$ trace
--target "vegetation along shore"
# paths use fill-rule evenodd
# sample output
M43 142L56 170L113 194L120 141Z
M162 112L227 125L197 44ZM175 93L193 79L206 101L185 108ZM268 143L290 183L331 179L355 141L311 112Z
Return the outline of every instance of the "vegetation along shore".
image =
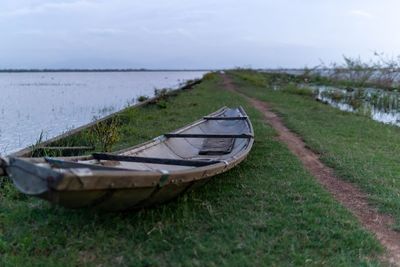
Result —
M185 194L176 200L164 205L129 213L100 213L90 210L73 211L53 206L43 201L26 197L18 193L9 182L3 182L0 192L0 266L22 265L29 261L32 266L52 265L57 266L95 265L174 266L248 266L275 265L379 266L393 263L397 260L396 240L385 239L385 234L395 233L400 227L400 189L398 155L400 151L400 129L396 126L375 121L361 112L348 112L340 110L322 101L317 101L312 82L305 77L279 73L264 73L247 70L231 70L224 74L210 73L199 83L186 90L160 93L158 98L134 108L129 108L103 122L47 145L54 147L61 146L95 147L95 150L117 150L140 143L193 121L223 106L243 106L250 117L255 131L255 145L247 160L227 173L217 176L203 187ZM312 154L331 171L330 175L361 193L363 207L392 225L383 224L382 229L370 228L367 220L336 194L309 169L307 163L282 138L277 125L271 122L276 114L283 125L296 136ZM54 151L40 150L39 155L53 155ZM103 127L108 127L107 134L103 133Z

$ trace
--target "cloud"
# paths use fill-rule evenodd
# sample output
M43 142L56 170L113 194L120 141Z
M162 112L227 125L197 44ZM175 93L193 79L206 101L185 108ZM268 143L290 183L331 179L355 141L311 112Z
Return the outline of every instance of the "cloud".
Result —
M35 36L44 35L47 33L42 30L38 29L25 29L27 30L16 31L15 34L20 35L26 35Z
M2 35L0 46L0 67L18 66L22 68L62 66L95 66L102 67L117 66L120 61L122 66L157 68L168 67L234 66L248 64L255 66L291 66L318 63L318 57L328 61L341 60L341 55L367 55L372 49L400 55L400 36L395 35L397 25L396 12L400 7L400 1L390 0L384 4L373 1L352 0L348 1L307 1L239 0L235 1L223 0L184 1L180 0L155 0L143 1L119 0L0 0L0 31Z
M358 17L370 19L374 18L374 16L370 13L366 11L362 10L352 10L351 12L350 10L350 15Z
M126 33L126 31L121 29L115 28L91 28L84 31L90 34L97 35L115 35L122 34Z
M0 12L0 16L9 17L16 17L25 16L44 13L49 11L60 10L80 10L86 7L90 7L97 3L93 1L85 0L72 0L70 1L48 2L27 7L23 7L3 12Z
M152 28L145 26L141 27L140 28L141 32L147 36L167 36L173 37L171 38L178 37L195 38L195 35L187 29L183 28L179 28L168 27L163 29L159 29L152 27Z

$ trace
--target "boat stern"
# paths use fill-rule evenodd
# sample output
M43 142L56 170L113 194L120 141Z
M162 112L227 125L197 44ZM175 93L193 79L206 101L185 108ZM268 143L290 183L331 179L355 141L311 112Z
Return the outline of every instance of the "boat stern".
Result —
M23 193L29 195L33 195L37 196L42 194L49 190L51 186L56 183L62 178L62 174L52 170L52 169L32 163L27 160L16 158L9 158L7 165L5 169L6 173L12 180L16 188Z

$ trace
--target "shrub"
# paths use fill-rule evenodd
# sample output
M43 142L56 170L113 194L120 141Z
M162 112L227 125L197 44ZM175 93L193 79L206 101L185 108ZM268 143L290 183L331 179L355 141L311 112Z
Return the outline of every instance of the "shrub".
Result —
M92 127L89 130L90 137L94 145L96 144L100 145L101 150L105 152L110 152L114 144L120 139L120 135L118 129L120 124L119 117L115 116L107 120L98 122Z
M214 79L216 76L214 72L209 72L205 74L202 79L205 80L205 81Z
M138 97L137 100L139 102L143 102L149 99L149 97L144 95L142 95Z

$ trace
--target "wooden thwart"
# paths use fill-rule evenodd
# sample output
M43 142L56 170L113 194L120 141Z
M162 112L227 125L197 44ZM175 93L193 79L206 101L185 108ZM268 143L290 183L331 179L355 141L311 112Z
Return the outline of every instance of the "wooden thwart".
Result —
M93 158L100 160L109 160L116 161L135 162L142 163L159 164L166 165L189 166L198 167L207 166L213 164L219 163L221 161L211 161L191 160L177 159L146 157L129 156L121 155L117 155L105 153L94 153Z
M163 135L168 138L253 138L253 135L245 133L241 134L185 134L173 133L170 133Z
M242 116L226 117L215 117L205 116L207 117L203 117L203 119L208 120L245 120L249 118L246 116Z
M95 170L112 171L126 171L130 169L117 168L104 166L100 165L88 164L76 162L62 160L46 157L45 160L54 167L64 169L78 169L76 168L85 169Z

